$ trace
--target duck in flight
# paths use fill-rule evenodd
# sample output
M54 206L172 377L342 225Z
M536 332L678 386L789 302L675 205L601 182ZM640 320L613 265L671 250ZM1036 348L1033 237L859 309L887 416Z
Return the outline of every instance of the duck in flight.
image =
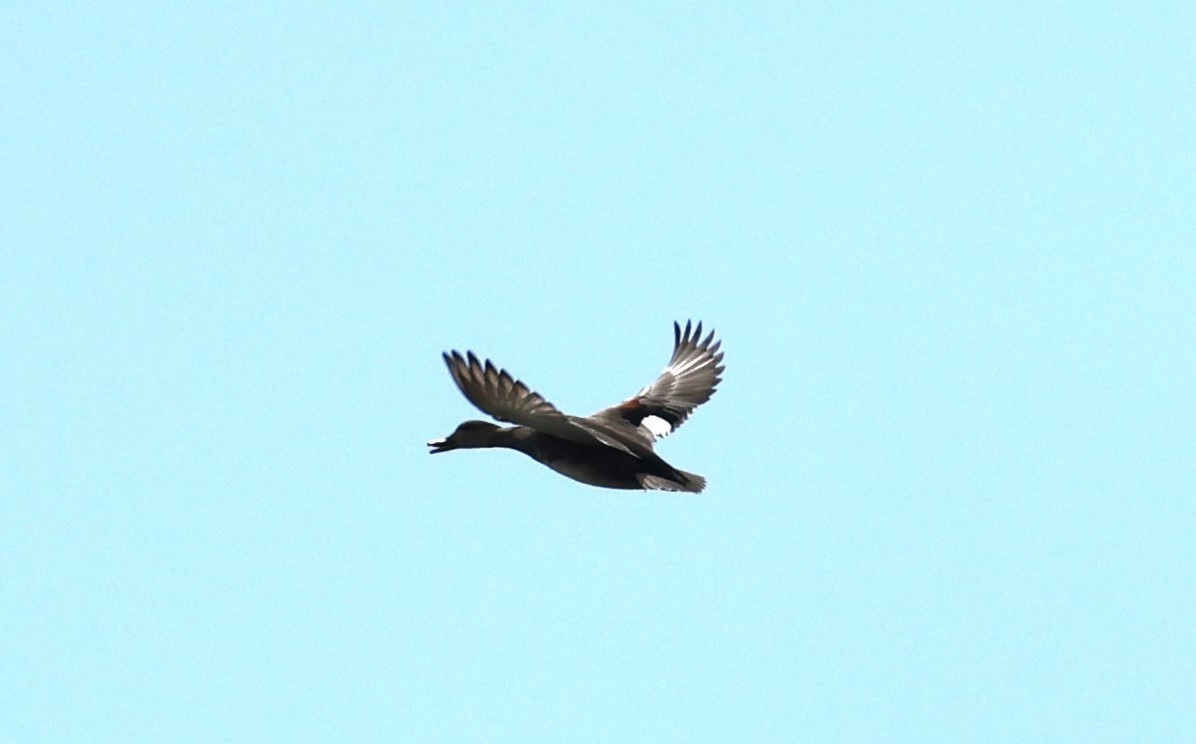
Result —
M709 400L721 379L723 355L712 331L703 339L701 322L695 328L689 321L684 328L674 322L674 351L667 367L656 380L629 399L584 418L563 414L543 397L487 360L483 363L472 353L447 352L442 355L453 379L464 396L481 411L498 420L515 426L502 427L480 420L465 421L448 437L428 442L431 454L467 448L506 448L518 450L563 475L583 483L606 488L701 492L706 484L704 477L672 467L654 452L653 444L679 427L699 405Z

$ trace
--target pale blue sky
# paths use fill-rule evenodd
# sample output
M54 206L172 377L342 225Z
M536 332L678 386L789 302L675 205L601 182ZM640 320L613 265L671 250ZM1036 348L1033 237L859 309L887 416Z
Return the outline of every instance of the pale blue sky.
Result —
M1 741L1188 742L1196 739L1196 50L1191 3L1087 3L980 8L948 4L424 4L7 5L0 12L0 418ZM702 319L723 337L727 369L720 392L659 450L669 461L710 479L702 496L595 490L510 452L426 453L425 442L478 415L453 387L438 354L467 347L496 360L568 412L586 414L635 392L665 365L675 319Z

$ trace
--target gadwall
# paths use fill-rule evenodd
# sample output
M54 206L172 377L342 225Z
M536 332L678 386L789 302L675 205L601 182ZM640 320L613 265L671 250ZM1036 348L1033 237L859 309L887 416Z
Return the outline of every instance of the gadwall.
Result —
M609 488L701 492L705 486L704 477L674 468L653 452L653 443L678 428L697 406L709 400L721 378L723 354L712 330L703 340L701 322L695 328L688 321L684 329L674 322L674 351L668 366L658 378L633 397L585 418L563 414L543 397L487 360L483 363L472 353L446 352L442 356L456 384L467 399L487 415L515 426L501 427L485 421L467 420L446 438L428 442L432 454L463 448L506 448L518 450L563 475L586 484Z

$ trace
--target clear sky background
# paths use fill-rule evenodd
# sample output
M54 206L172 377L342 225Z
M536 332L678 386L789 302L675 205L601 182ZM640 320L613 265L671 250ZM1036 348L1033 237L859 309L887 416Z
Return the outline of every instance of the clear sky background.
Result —
M1196 740L1196 18L1192 3L1008 3L998 10L952 4L626 3L235 4L5 4L0 11L0 581L0 741L431 741L1188 742ZM719 393L658 450L669 462L710 479L701 496L600 490L574 483L511 451L469 451L429 457L424 443L479 415L457 392L438 354L468 347L509 369L567 412L587 414L634 393L666 364L674 319L712 323L724 340L727 370Z

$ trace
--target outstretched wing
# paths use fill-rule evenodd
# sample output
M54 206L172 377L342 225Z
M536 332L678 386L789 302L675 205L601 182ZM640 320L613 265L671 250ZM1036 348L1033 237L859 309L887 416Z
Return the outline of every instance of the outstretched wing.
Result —
M471 351L464 355L452 350L443 354L444 361L462 394L480 410L498 420L530 428L559 438L590 445L606 445L629 451L628 447L599 431L593 431L578 424L577 420L562 413L543 397L505 371L498 368L489 360L482 362Z
M656 380L630 399L595 414L594 418L612 422L619 422L634 429L640 438L650 443L675 431L699 405L709 400L721 379L723 353L718 350L722 341L715 341L713 329L703 340L701 322L695 328L688 320L684 329L674 322L675 343L672 357L667 367Z

